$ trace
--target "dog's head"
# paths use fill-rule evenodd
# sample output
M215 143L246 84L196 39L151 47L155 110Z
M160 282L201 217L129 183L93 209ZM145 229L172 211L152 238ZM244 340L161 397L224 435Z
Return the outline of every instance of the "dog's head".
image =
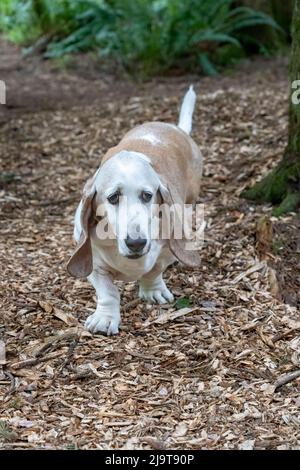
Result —
M81 234L78 246L68 264L68 272L76 277L86 277L92 272L92 253L90 237L90 233L93 228L96 235L100 240L108 237L116 239L119 254L130 259L137 259L147 254L151 248L153 229L152 223L155 212L159 204L164 203L170 205L176 202L170 191L153 168L150 161L145 155L135 152L122 151L109 159L99 168L92 179L88 181L84 188L83 195L79 208ZM189 265L195 265L194 256L185 254L179 241L174 242L170 237L169 243L171 250L178 259Z
M97 235L100 239L102 235L101 229L105 229L105 216L111 236L116 239L120 255L131 259L135 259L147 254L151 246L151 237L150 232L154 206L157 202L158 194L161 184L158 176L152 167L148 158L141 153L122 151L104 163L95 181L96 201L96 215L102 222L97 228Z

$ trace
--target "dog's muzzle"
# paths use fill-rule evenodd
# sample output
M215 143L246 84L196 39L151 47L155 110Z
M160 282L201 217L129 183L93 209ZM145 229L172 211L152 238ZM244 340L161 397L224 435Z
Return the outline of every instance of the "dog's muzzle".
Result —
M143 238L132 238L128 236L125 241L125 243L130 253L126 256L131 259L136 259L144 255L143 251L147 243L147 239Z

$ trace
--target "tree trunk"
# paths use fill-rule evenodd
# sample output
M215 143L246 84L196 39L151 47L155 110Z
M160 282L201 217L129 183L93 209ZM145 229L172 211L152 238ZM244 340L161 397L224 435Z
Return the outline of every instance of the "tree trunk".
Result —
M286 33L290 36L291 23L295 1L295 0L271 0L272 9L272 13L274 18L280 26L284 29Z
M292 94L296 91L291 86L289 116L289 130L288 143L283 156L283 159L275 169L261 181L257 183L254 187L244 192L243 196L249 199L259 202L269 202L280 205L274 211L274 215L280 215L284 213L294 211L299 207L300 201L300 106L299 93L297 93L298 100L292 100ZM292 25L292 46L290 66L290 78L291 84L296 80L300 80L300 0L295 0L295 4Z

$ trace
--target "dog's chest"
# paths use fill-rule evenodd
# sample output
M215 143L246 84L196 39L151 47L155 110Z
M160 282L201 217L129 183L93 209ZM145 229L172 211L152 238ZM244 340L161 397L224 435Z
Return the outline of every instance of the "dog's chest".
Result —
M127 258L123 256L121 256L115 246L109 247L98 247L93 249L93 261L94 269L107 267L114 271L114 278L117 280L128 281L126 282L134 281L139 279L152 270L158 259L161 251L161 245L155 241L152 241L152 245L148 254L136 260Z

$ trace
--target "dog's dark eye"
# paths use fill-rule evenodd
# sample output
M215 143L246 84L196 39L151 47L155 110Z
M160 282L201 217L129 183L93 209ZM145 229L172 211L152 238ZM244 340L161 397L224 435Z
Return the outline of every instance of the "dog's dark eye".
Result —
M119 202L120 193L118 192L117 192L113 194L106 199L108 200L110 204L115 205L117 205Z
M141 195L141 200L142 198L143 202L149 202L152 198L152 193L145 191L143 191Z

